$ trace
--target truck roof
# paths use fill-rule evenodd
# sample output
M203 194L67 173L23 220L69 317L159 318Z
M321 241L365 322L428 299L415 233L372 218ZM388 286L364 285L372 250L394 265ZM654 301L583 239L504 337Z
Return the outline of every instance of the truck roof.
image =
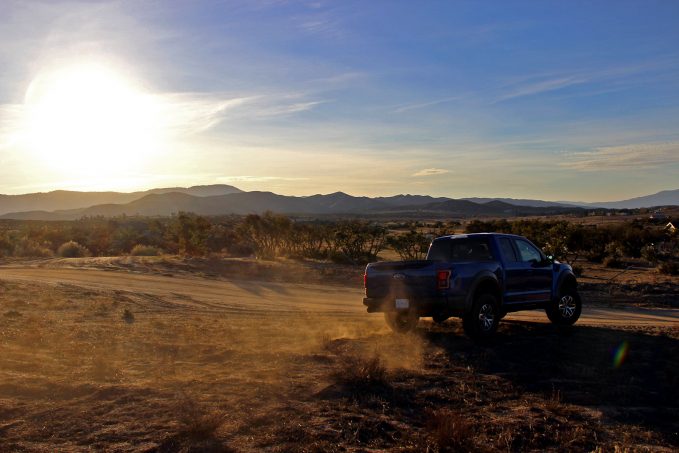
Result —
M516 235L512 234L501 233L489 232L481 232L483 233L478 233L458 234L442 236L435 238L434 240L442 239L446 238L450 239L467 238L476 237L491 236L508 237L523 238L523 236Z

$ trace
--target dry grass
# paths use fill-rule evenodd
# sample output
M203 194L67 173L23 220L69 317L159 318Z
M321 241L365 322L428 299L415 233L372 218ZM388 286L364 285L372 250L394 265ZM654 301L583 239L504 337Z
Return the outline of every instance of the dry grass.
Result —
M456 320L440 326L425 322L415 335L392 336L379 316L290 313L235 312L208 305L181 305L182 300L122 292L87 290L76 286L9 283L0 280L0 433L0 442L7 451L118 451L122 452L257 451L400 451L487 449L494 451L612 451L617 446L637 450L677 449L679 442L673 422L678 416L679 331L669 329L648 331L579 327L564 335L545 324L509 322L502 324L497 340L481 347L465 339ZM610 350L624 340L631 346L627 362L613 368ZM135 322L127 322L122 313L132 313Z
M88 268L132 271L136 273L181 276L200 276L212 279L237 279L280 282L307 283L362 288L364 266L342 265L311 260L303 261L280 259L270 261L236 258L195 258L185 259L167 256L91 257L87 258L20 260L12 259L11 263L27 263L33 266L61 268ZM591 263L581 258L574 264L583 271L578 281L588 303L621 306L642 306L679 307L679 276L659 274L654 268L648 268L641 262L629 269L610 269L601 264Z
M465 452L478 451L480 448L475 446L474 440L476 433L474 422L463 414L446 409L433 411L430 415L426 427L427 435L432 439L433 443L440 452Z
M382 359L376 354L371 357L367 358L359 356L351 356L343 359L340 370L336 373L337 381L348 386L352 391L359 391L382 390L390 387L387 371Z
M177 436L182 439L186 439L192 441L205 442L216 438L218 429L223 425L226 419L226 414L218 410L213 410L206 407L195 399L183 394L182 394L178 400L174 409L177 416L178 425Z

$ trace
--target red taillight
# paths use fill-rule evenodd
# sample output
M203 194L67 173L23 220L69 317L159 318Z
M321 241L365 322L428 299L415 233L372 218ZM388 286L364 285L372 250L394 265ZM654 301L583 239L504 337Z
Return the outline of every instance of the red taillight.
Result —
M440 289L448 289L450 286L450 281L451 271L449 270L440 270L437 274L437 288Z
M368 289L367 288L367 273L364 273L364 288Z

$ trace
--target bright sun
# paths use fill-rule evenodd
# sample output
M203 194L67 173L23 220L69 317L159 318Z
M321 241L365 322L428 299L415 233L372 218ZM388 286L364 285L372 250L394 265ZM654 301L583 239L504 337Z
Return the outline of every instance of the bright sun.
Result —
M31 83L27 91L24 104L25 109L24 137L29 148L37 158L64 177L105 180L109 182L121 173L134 173L142 170L148 158L157 151L160 145L159 129L156 119L158 113L152 97L136 87L132 82L103 65L88 64L67 67L40 74Z

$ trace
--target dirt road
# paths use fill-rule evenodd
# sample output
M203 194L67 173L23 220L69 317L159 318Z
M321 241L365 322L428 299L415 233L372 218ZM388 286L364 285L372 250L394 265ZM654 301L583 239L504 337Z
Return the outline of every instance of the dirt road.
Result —
M225 312L254 315L259 312L312 313L332 314L339 316L379 316L366 314L361 303L362 290L347 287L293 284L250 281L229 281L112 271L77 269L14 267L0 267L0 280L47 283L55 285L70 285L93 290L111 291L137 301L141 308L148 311L181 310ZM578 323L584 325L667 326L679 326L679 309L618 309L587 307ZM539 310L508 315L507 319L541 322L548 322L545 315Z
M495 341L480 345L463 336L461 322L453 321L438 326L426 319L414 335L392 335L379 314L367 314L361 304L362 290L354 275L347 275L348 286L321 283L319 274L303 284L253 280L253 274L228 267L217 279L196 268L160 263L133 262L133 270L105 268L122 263L98 260L1 265L0 273L0 451L139 452L220 451L426 451L454 436L470 451L559 451L565 445L573 451L612 451L621 445L631 451L676 451L679 441L674 421L679 417L676 371L679 367L679 310L607 308L587 305L576 329L566 332L553 328L542 311L516 313L501 325ZM450 433L438 428L437 420L475 420ZM282 271L270 278L288 278Z

